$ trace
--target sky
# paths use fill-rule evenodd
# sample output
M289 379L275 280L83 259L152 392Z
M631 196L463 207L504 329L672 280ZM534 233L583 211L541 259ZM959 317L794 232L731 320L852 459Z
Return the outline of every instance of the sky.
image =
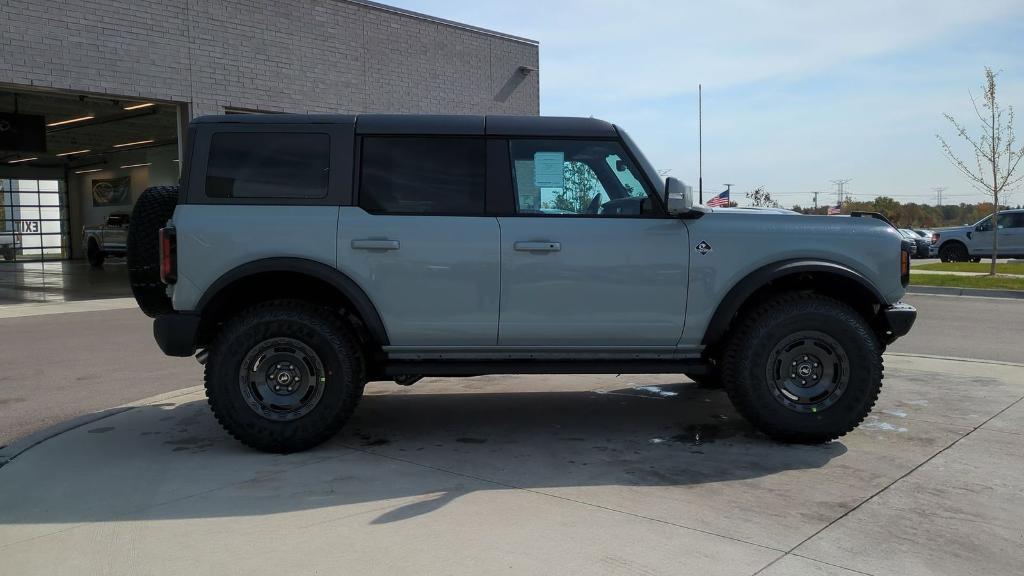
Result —
M979 96L986 65L1000 72L997 92L1002 105L1015 105L1024 116L1024 2L1018 0L857 1L765 0L700 2L655 0L387 0L392 5L540 41L540 110L543 115L592 116L613 122L626 129L656 167L698 188L697 85L703 84L703 178L705 199L733 183L732 198L744 206L744 193L762 185L783 205L813 206L813 191L819 191L819 205L836 201L835 179L850 179L845 191L858 201L887 195L903 202L936 203L935 187L945 187L944 203L976 202L984 199L943 155L935 134L957 139L942 113L950 113L977 131L970 95ZM1024 190L1019 189L1009 198L1011 204L1024 203ZM970 159L967 145L956 141L953 148ZM1019 138L1024 142L1024 117Z

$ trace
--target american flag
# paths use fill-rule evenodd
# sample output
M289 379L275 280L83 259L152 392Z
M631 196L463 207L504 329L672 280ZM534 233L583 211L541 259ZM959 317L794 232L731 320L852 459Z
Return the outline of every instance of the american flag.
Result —
M834 206L829 206L827 210L827 215L837 215L841 214L841 207L842 209L841 201Z
M708 200L705 204L710 207L727 207L729 203L729 190L727 189L716 196Z

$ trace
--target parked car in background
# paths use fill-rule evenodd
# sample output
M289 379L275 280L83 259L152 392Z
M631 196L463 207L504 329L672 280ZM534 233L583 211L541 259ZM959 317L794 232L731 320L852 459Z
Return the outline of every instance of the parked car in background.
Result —
M100 267L107 256L123 257L126 253L130 214L117 212L109 214L104 225L83 228L83 244L86 248L87 259L93 267Z
M997 257L1024 258L1024 209L1000 211L995 231L993 231L991 215L972 225L938 231L936 241L938 256L944 262L969 261L978 261L982 258L992 256L993 234L998 234Z
M922 237L912 230L910 229L899 229L899 232L906 238L914 243L914 251L911 255L915 258L925 258L929 257L930 245L930 241Z
M926 229L911 229L917 234L929 242L929 257L936 257L938 251L937 242L938 234L932 230Z

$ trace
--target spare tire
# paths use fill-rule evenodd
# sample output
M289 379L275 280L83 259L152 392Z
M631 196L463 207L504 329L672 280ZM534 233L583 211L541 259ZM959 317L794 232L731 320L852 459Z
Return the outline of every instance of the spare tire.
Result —
M166 287L160 279L159 230L164 227L173 214L178 201L178 186L159 186L147 188L139 198L133 209L129 225L127 253L127 265L132 292L141 310L149 317L156 317L173 311L171 300L166 291Z

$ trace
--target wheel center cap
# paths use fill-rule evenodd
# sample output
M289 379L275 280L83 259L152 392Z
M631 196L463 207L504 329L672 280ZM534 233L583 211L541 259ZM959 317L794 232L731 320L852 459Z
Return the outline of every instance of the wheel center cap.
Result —
M282 385L288 385L292 379L290 374L286 372L282 372L277 375L277 382Z
M798 368L798 372L800 376L805 378L810 376L812 373L812 368L810 364L803 363Z

